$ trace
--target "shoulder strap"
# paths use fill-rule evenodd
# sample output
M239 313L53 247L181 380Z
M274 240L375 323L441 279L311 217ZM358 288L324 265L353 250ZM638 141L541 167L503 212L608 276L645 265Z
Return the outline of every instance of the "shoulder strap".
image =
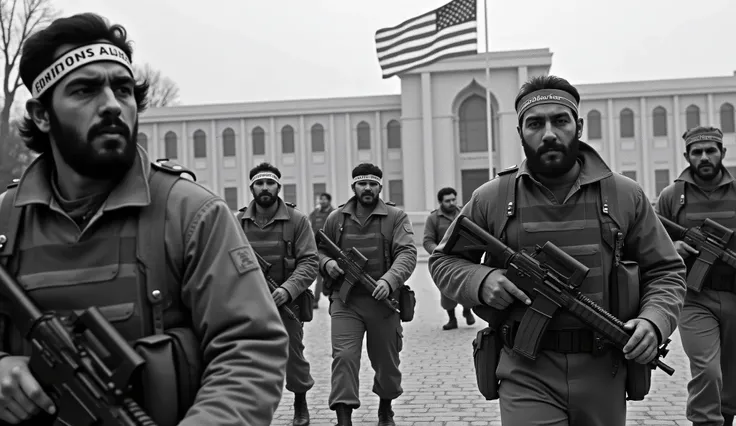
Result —
M166 303L178 292L178 284L167 267L164 239L167 204L169 194L175 183L181 178L183 173L190 173L194 181L197 177L191 172L180 166L167 162L155 162L152 166L149 182L151 203L141 209L138 219L138 245L137 256L145 271L147 297L152 306L153 327L156 334L164 333L163 312Z
M515 197L516 193L516 174L518 167L514 166L506 169L498 173L500 191L504 201L501 208L497 208L498 216L497 221L498 225L495 234L503 243L507 243L505 229L509 219L515 215L516 207Z
M676 202L673 208L672 217L676 220L677 217L681 209L685 206L686 202L686 198L685 191L686 187L685 183L687 182L678 179L675 183L675 196Z
M15 249L15 243L25 208L14 208L14 201L17 188L17 181L14 181L8 188L0 205L0 264L6 267Z
M282 229L283 234L282 238L285 243L286 253L286 257L293 258L295 257L294 246L294 232L295 234L294 226L292 220L284 221ZM295 208L295 205L291 203L285 202L287 208Z

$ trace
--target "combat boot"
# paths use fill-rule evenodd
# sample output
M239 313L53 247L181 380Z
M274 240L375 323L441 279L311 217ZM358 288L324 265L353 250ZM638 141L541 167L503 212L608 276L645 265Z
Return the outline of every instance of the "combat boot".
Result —
M352 426L351 416L352 412L352 408L351 408L344 404L337 404L336 407L337 422L336 426Z
M457 320L455 316L455 312L454 309L448 309L447 311L449 318L449 320L447 324L443 325L443 330L450 330L458 328Z
M308 426L310 423L310 418L305 393L295 393L293 426Z
M476 321L473 314L471 309L464 309L463 311L463 315L465 318L468 326L472 326Z
M393 419L394 413L391 408L391 399L381 399L380 402L378 412L378 426L395 426L395 423Z

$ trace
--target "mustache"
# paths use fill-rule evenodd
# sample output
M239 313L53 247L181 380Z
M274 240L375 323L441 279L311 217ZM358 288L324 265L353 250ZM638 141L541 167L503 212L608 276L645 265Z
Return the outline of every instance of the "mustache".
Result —
M118 134L122 135L127 140L129 140L131 136L131 132L130 127L125 124L119 117L112 117L108 116L103 118L101 122L92 126L88 132L88 138L91 139L103 133Z
M539 147L537 154L540 156L548 152L558 152L565 153L568 151L566 146L560 143L550 143L548 144L544 144Z

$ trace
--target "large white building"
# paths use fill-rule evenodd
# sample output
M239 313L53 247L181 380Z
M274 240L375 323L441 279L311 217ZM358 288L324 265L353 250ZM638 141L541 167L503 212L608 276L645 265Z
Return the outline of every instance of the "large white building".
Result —
M316 195L324 191L333 194L333 204L342 204L351 194L349 179L352 168L360 162L372 162L384 169L384 197L410 213L416 226L421 226L428 211L436 207L436 192L445 185L457 188L460 202L466 202L474 189L489 178L489 147L487 142L485 54L447 60L401 75L401 93L396 95L184 106L152 109L141 116L138 139L153 158L172 158L195 172L199 182L222 196L234 210L250 202L248 171L263 160L273 163L283 172L282 197L308 212L314 207ZM586 125L583 139L595 148L613 169L637 180L652 199L684 169L682 132L696 125L712 125L723 129L726 147L736 144L736 71L733 76L576 85L582 97L580 109ZM520 85L530 77L549 74L553 54L547 49L489 53L492 109L493 172L520 162L523 155L518 136L514 100ZM726 155L726 166L736 165L736 159Z

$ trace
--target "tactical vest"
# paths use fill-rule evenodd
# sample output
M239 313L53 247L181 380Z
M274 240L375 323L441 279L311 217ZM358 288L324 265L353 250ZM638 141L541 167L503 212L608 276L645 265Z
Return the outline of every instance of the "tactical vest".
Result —
M338 206L338 225L335 237L335 243L342 248L354 248L361 252L368 260L364 270L376 281L391 267L393 260L391 254L391 247L393 235L393 226L399 211L392 202L385 202L388 212L386 216L378 215L371 217L369 222L362 227L343 212L345 204ZM368 290L361 286L356 286L352 290L353 294L369 294Z
M252 247L264 260L272 265L268 275L275 280L278 284L282 284L289 278L296 268L296 263L294 247L294 226L292 220L276 220L265 229L261 229L254 221L244 219L245 209L238 214L238 219ZM292 209L296 207L292 203L284 202L287 207Z
M672 208L674 221L685 227L697 227L703 224L704 219L708 218L736 232L736 199L718 200L712 200L703 192L691 184L678 179L675 183L675 204ZM704 283L704 287L726 288L736 281L736 273L732 268L717 259ZM692 267L695 259L693 255L684 261L688 269ZM736 243L732 242L728 248L735 249Z
M436 239L435 243L439 244L452 222L453 221L442 215L439 209L433 212L437 218L436 227Z
M334 209L331 208L324 212L319 209L315 209L314 216L313 230L315 233L319 230L322 229L326 220L329 215Z
M46 226L42 216L46 211L38 209L17 208L13 206L17 183L10 185L0 208L0 225L7 240L0 251L0 261L19 282L42 311L56 311L63 319L74 311L80 312L90 306L96 306L129 343L151 334L162 334L165 328L180 326L189 322L181 310L179 283L166 266L164 238L166 202L170 190L183 173L189 173L196 179L192 172L165 162L153 163L149 179L151 198L151 204L139 210L139 214L132 214L128 208L105 214L117 217L119 228L116 234L102 238L94 236L72 244L49 244L32 242L27 248L16 245L16 236L27 226ZM16 354L28 354L30 349L15 328L9 329L3 316L1 329L3 350ZM4 301L0 303L0 316L8 315L8 311L2 305Z
M597 190L581 190L574 195L577 199L562 205L534 205L530 193L532 182L516 178L517 167L499 172L501 195L505 197L504 208L499 209L498 226L494 233L501 240L515 250L523 249L532 253L535 247L549 241L590 269L589 273L579 289L584 294L608 311L619 311L611 296L610 279L615 257L622 255L615 250L621 250L621 244L625 238L621 211L627 211L617 202L614 174L593 184ZM549 329L575 329L584 327L579 321L563 311L552 319ZM527 307L520 306L511 310L510 318L520 321ZM517 206L516 196L521 198L519 203L522 207ZM627 206L632 212L635 206ZM518 192L517 186L526 186L521 188ZM511 219L518 216L518 220Z

